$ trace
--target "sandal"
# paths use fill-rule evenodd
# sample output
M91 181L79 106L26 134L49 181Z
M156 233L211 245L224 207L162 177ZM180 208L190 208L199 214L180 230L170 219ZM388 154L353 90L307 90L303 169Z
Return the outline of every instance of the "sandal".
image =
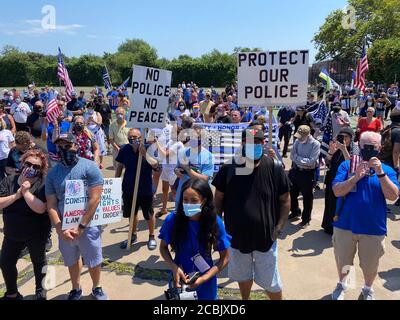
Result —
M156 218L160 218L165 215L169 213L168 212L167 210L163 211L162 210L156 214Z

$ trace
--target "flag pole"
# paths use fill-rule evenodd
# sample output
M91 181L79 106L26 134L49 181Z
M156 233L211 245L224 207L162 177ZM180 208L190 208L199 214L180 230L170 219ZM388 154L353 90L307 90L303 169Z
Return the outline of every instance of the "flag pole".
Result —
M272 149L272 145L273 131L273 107L271 106L268 107L269 113L269 133L268 148L271 149Z

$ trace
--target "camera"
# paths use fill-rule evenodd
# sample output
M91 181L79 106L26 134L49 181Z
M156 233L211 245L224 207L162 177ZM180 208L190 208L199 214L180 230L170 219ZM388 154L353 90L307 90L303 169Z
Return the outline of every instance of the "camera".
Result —
M168 289L165 293L166 299L170 301L179 300L198 300L197 292L195 291L187 291L188 286L183 285L182 288L174 288Z

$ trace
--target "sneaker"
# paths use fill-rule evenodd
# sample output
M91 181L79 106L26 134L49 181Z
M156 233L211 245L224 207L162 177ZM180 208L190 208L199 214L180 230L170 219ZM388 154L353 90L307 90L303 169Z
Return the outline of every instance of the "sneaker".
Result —
M70 292L68 296L68 300L71 301L76 300L80 300L82 297L82 289L77 290L75 289L71 291Z
M14 297L12 298L7 296L7 291L4 296L1 298L0 299L0 300L7 301L20 301L24 300L23 296L18 292L16 297Z
M152 251L156 249L157 247L157 243L155 239L154 238L150 238L147 245L149 250Z
M299 212L293 212L289 215L288 219L292 221L294 220L298 220L301 215L301 214L300 210Z
M338 283L335 289L332 294L332 300L344 300L346 290L341 283Z
M373 289L369 289L363 288L362 291L362 296L363 300L376 300L375 298L374 291Z
M92 296L97 300L103 301L108 300L108 299L107 295L106 295L101 287L98 287L92 290Z
M156 218L161 218L163 216L168 214L168 212L169 211L165 210L166 211L160 210L161 211L156 214Z
M43 301L47 300L47 294L45 290L43 289L38 289L38 291L37 289L34 297L34 300L39 301Z
M120 245L120 249L124 249L123 250L127 249L128 240L123 241ZM137 236L138 235L134 234L132 236L131 242L131 246L137 242Z

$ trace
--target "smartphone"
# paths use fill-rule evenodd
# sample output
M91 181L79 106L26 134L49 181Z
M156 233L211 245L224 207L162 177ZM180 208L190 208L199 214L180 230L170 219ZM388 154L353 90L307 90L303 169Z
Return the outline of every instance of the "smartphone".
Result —
M189 274L189 279L187 283L190 285L194 284L201 275L200 272L195 272L191 274Z
M344 135L338 135L337 137L337 141L342 144L344 144Z
M365 154L365 158L363 158L364 161L368 161L374 156L374 152L375 148L374 145L371 145L368 144L364 145Z

